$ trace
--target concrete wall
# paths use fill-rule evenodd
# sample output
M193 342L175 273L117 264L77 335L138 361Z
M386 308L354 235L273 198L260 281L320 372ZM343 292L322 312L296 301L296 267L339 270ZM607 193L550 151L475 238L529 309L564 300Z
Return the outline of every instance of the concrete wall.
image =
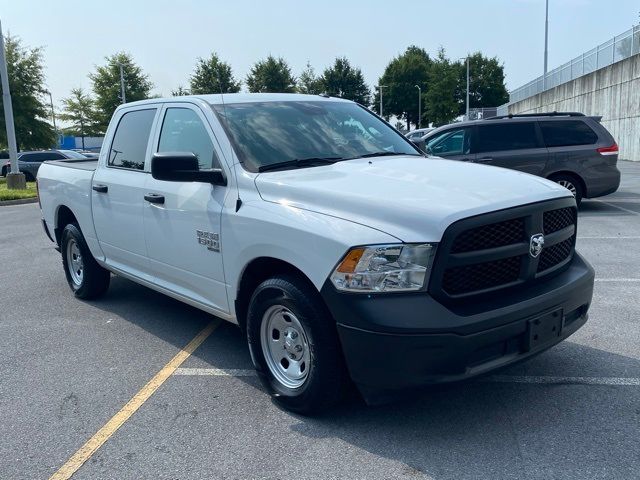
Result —
M558 111L577 111L589 115L601 115L603 124L615 138L620 148L620 159L640 161L640 54L638 54L534 96L513 104L509 105L509 113L526 113Z

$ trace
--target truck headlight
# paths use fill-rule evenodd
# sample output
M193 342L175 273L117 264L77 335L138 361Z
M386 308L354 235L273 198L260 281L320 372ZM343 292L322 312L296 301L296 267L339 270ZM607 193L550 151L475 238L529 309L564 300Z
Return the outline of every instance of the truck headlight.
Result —
M428 281L431 267L437 244L425 243L423 244L403 244L377 245L352 248L338 265L331 276L331 281L338 290L357 292L397 292L416 291L422 289Z

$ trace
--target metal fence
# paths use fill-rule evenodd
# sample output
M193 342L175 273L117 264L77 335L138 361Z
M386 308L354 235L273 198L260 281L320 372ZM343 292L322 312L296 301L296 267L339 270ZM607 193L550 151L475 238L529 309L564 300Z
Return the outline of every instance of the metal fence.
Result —
M604 67L625 59L640 52L640 24L604 43L574 59L548 72L545 79L544 75L537 78L523 86L510 92L509 103L517 102L559 85L570 81Z
M483 108L471 108L469 111L469 118L465 118L465 120L477 120L485 118L489 118L497 115L497 107L485 107Z

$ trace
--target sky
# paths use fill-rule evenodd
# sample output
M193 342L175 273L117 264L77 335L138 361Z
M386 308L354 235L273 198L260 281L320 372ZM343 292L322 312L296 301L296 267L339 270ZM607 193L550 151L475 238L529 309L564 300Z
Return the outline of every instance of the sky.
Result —
M270 54L285 58L296 76L310 63L318 74L338 56L345 56L362 71L370 87L376 84L388 62L412 44L425 48L433 56L442 45L450 58L455 60L477 50L504 63L507 87L511 90L543 74L545 0L430 0L397 2L378 0L324 0L319 2L286 0L208 0L105 0L0 0L0 16L3 32L19 36L27 46L43 46L48 87L57 105L75 87L91 88L87 74L104 61L105 56L121 51L129 51L154 83L153 93L167 96L179 85L188 86L188 80L198 57L208 57L213 50L224 60L230 63L237 78L244 79L254 62ZM549 29L549 70L639 23L640 4L635 0L550 0Z

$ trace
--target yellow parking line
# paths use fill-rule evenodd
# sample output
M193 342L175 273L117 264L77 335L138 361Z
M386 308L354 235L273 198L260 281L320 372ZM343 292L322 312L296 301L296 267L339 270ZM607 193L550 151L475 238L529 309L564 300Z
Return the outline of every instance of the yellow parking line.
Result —
M197 348L201 345L220 323L220 320L214 320L209 324L181 350L137 393L99 430L55 473L51 476L49 480L65 480L71 478L80 467L120 428L153 394Z

